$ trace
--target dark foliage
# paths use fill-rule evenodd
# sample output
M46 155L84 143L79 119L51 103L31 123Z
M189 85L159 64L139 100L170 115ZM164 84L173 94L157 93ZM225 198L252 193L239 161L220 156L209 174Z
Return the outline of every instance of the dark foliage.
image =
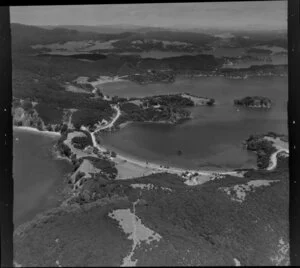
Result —
M271 141L266 140L260 135L258 136L250 136L246 141L247 149L253 151L257 152L257 164L258 168L263 169L267 168L269 165L269 161L271 154L275 152L276 150L273 145Z
M91 141L88 137L74 137L71 142L72 142L72 143L75 148L83 150L84 148L88 146L92 146L93 145Z
M260 106L270 106L271 104L271 100L265 97L255 96L252 97L248 96L246 97L238 100L234 100L234 104L236 105L249 106L259 105Z
M33 107L32 102L29 100L24 100L22 104L22 108L26 111L28 111L32 109Z
M154 105L159 105L180 107L193 106L194 106L194 102L188 98L183 97L179 94L175 94L173 95L163 95L150 97L144 98L145 103L153 106Z
M106 101L105 104L101 108L103 109L91 109L87 108L85 109L81 109L73 113L72 120L73 124L76 129L80 129L81 126L85 126L92 127L97 123L102 121L102 119L109 121L113 113L112 109Z
M114 179L117 175L118 172L115 166L114 162L110 161L106 159L91 157L85 157L80 159L84 160L82 159L86 159L90 160L95 167L95 168L99 169L108 176L108 179Z
M61 108L57 107L58 106L54 104L50 104L43 102L39 102L35 107L36 110L39 116L43 121L46 125L51 124L58 124L62 123L63 111Z
M37 56L43 57L47 56L48 57L62 57L78 59L83 59L95 61L100 60L106 59L107 57L106 55L98 54L72 54L68 55L52 54L40 54Z

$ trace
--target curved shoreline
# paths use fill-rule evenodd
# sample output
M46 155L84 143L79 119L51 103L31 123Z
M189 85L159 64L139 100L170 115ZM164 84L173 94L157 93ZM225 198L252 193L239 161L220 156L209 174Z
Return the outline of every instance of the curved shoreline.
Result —
M213 176L213 177L217 175L231 175L240 177L242 174L242 172L232 171L207 171L201 170L187 169L176 167L171 167L171 166L167 168L155 163L147 162L145 164L145 161L118 154L115 158L115 161L127 162L134 165L147 169L152 169L154 173L155 172L165 172L180 175L183 173L187 172L192 173L198 173L198 175L203 176ZM93 144L93 146L97 148L98 150L102 152L106 152L107 150L108 149L98 144L95 137L95 132L90 133L92 138Z
M60 137L61 135L61 133L60 132L48 131L42 131L37 129L37 128L25 126L13 126L13 129L23 130L25 131L37 133L42 134L54 136Z
M282 152L289 154L289 150L285 149L280 149L278 150L274 153L271 155L270 159L270 163L266 170L270 171L275 169L277 166L277 155Z
M229 175L240 177L243 177L243 171L222 171L202 170L188 169L177 167L165 167L162 165L138 159L135 159L131 157L118 154L112 161L118 164L122 163L126 163L131 164L140 168L145 169L145 174L147 169L148 172L155 173L164 172L168 173L175 174L182 176L183 173L197 174L196 176L204 177L204 182L210 179L214 179L216 176ZM116 106L112 107L117 111L116 115L107 125L98 127L94 132L90 132L93 144L94 147L98 149L102 153L107 151L107 148L98 144L96 140L95 133L105 129L113 127L114 124L117 120L121 114L119 108ZM23 126L14 126L14 128L27 131L48 135L53 136L61 136L60 132L43 131L36 129L38 128ZM88 129L84 127L81 128L88 131ZM131 179L129 178L122 178L125 179Z
M211 179L213 179L218 176L222 176L229 175L239 177L243 177L244 173L243 169L240 171L232 170L228 171L220 170L208 170L194 169L184 168L173 166L165 166L165 165L152 162L148 162L147 160L137 159L133 157L127 155L123 155L118 153L115 157L110 160L118 164L124 164L128 163L128 166L135 166L141 169L145 170L144 174L149 173L157 173L164 172L181 176L185 175L187 177L187 181L193 179L202 179L196 184L199 184ZM82 129L88 131L91 135L93 146L103 153L108 151L109 149L104 146L99 145L96 140L95 134L103 130L113 127L115 122L117 121L121 114L120 108L116 105L111 108L115 109L116 113L112 120L104 126L99 126L91 133L86 127L82 126ZM282 148L278 148L278 150L270 156L270 163L266 170L270 171L276 168L277 164L277 157L278 153L282 152L289 153L289 151ZM48 135L57 136L61 136L61 133L57 132L45 131L41 131L37 129L32 127L20 126L14 126L14 128ZM118 179L129 179L134 177L124 178L122 177Z

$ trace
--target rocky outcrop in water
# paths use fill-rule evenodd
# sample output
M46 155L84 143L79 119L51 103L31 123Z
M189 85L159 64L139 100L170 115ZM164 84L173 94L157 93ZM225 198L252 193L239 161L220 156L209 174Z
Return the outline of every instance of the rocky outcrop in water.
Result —
M251 97L249 96L246 97L241 99L238 99L234 100L234 104L239 106L243 106L251 108L267 108L267 109L271 108L271 100L265 97L257 96L253 96Z

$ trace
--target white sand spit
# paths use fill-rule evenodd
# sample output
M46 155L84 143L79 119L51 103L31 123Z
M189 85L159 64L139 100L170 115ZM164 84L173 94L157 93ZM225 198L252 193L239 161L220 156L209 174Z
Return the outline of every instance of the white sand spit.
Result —
M32 127L22 126L15 126L12 128L16 129L21 130L32 132L33 132L41 134L43 134L51 136L61 136L60 132L48 131L41 131L37 129Z

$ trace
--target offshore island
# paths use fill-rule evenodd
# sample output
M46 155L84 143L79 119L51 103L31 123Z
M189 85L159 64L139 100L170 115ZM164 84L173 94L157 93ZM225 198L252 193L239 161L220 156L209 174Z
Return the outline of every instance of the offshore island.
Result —
M62 200L58 206L35 216L32 220L21 224L15 231L15 265L30 266L71 266L210 265L285 265L289 264L288 251L288 166L289 152L287 135L272 132L256 133L244 137L244 150L256 153L256 167L251 169L218 170L199 168L181 168L125 155L108 149L102 139L103 134L109 135L130 127L131 123L146 123L179 126L195 121L193 109L201 107L208 114L223 101L214 97L191 93L186 90L188 82L198 79L218 78L246 82L254 78L284 78L287 73L287 64L271 64L271 57L279 56L269 48L275 45L283 49L287 46L282 38L256 41L239 36L229 40L211 35L190 33L175 33L181 41L174 41L174 32L148 32L150 38L138 33L100 34L59 28L55 29L44 29L33 26L12 24L13 58L13 97L12 111L14 127L58 137L53 150L56 157L72 164L72 171L62 181L61 192ZM112 94L108 95L103 87L108 84L117 88L118 83L129 83L140 88L155 85L171 86L185 78L181 92L157 94L139 97ZM267 113L275 100L260 96L248 96L245 92L245 97L230 100L230 105L260 109L262 113ZM246 55L217 57L205 54L210 47L228 49L228 42L237 47L244 46ZM134 54L145 48L158 49L163 53L170 51L197 53L163 58L143 58ZM257 64L239 68L235 66L253 61ZM185 154L178 148L174 148L180 158ZM77 51L75 47L84 47L84 51ZM182 42L183 38L193 43Z

